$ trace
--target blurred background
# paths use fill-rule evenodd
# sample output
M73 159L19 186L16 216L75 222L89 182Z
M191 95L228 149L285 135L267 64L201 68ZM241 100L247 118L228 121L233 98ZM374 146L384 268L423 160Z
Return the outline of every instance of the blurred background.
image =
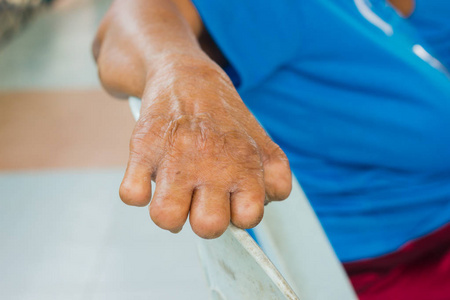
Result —
M146 208L136 208L125 206L118 197L118 188L127 162L129 138L134 124L127 102L113 99L101 89L90 48L97 26L112 0L0 0L0 299L207 299L206 284L196 252L195 237L187 225L179 235L160 230L151 222Z

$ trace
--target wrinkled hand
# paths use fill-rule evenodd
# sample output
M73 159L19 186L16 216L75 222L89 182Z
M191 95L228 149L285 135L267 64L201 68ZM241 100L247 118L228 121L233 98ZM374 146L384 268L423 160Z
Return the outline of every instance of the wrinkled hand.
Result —
M126 204L145 207L151 200L151 180L156 181L156 189L150 205L150 216L159 227L179 233L189 216L193 231L202 238L212 238L220 236L231 222L242 229L256 226L262 219L265 201L286 199L291 189L291 174L288 161L284 153L268 136L244 104L226 74L199 49L192 34L184 31L185 23L175 21L178 15L170 13L172 7L168 1L139 2L140 5L124 7L135 2L117 0L103 21L96 38L93 49L102 83L108 92L116 97L137 96L142 98L141 113L131 138L129 163L120 189L120 197ZM150 18L156 4L160 9ZM158 22L164 25L154 26Z
M190 212L190 222L194 232L204 238L212 238L220 236L226 229L230 221L240 228L250 228L256 226L262 219L266 195L269 200L283 200L289 195L291 188L291 174L286 156L282 151L268 136L242 102L228 78L215 69L194 67L161 74L157 80L148 86L142 100L141 116L137 123L131 139L129 164L120 189L120 196L125 203L138 206L143 206L149 203L151 195L151 179L156 181L156 189L150 207L151 218L159 227L175 232L180 231Z

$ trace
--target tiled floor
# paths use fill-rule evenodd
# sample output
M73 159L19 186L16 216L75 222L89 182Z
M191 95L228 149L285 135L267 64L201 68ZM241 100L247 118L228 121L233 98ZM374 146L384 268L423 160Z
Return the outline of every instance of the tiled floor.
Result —
M147 208L128 207L121 203L117 192L126 162L128 137L133 124L127 103L111 100L100 89L90 51L90 43L98 23L110 0L67 0L65 4L40 16L6 47L0 50L0 299L7 299L195 299L207 299L207 288L197 256L194 235L187 225L178 236L161 230L149 220Z

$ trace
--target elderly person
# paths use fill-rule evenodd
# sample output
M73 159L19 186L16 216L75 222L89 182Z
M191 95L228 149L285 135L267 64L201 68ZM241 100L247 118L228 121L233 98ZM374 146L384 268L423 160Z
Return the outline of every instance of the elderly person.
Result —
M108 92L118 97L136 96L142 99L141 115L131 139L129 164L120 189L121 200L130 205L145 206L151 201L151 180L156 181L156 189L150 205L150 216L157 225L173 232L179 232L188 218L194 232L205 239L220 236L231 222L240 228L252 228L262 219L265 201L286 199L291 189L291 167L301 184L361 299L450 299L450 83L448 70L450 2L442 0L398 0L388 3L383 0L295 0L265 1L217 0L116 0L101 25L93 48L103 85ZM438 25L428 26L430 19ZM270 135L262 128L255 115Z

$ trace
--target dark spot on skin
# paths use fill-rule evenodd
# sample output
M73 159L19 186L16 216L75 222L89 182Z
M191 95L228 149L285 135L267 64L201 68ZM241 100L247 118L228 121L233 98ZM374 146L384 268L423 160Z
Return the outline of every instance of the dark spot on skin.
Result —
M181 172L182 171L178 171L177 170L176 175L179 175Z

